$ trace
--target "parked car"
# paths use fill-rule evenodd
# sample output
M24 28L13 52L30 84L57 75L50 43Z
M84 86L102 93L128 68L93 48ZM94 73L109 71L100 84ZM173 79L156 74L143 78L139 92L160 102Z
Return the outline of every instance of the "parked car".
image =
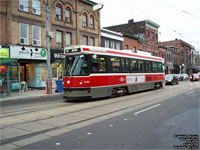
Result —
M174 74L176 77L176 79L177 77L180 82L181 78L181 74Z
M166 86L168 84L174 85L175 84L179 85L178 84L178 77L176 75L172 74L168 74L166 76L165 74L165 79L166 83L165 81Z
M181 74L181 80L183 80L184 81L189 79L189 78L188 74Z
M199 81L200 79L200 78L199 74L192 74L190 77L190 81Z

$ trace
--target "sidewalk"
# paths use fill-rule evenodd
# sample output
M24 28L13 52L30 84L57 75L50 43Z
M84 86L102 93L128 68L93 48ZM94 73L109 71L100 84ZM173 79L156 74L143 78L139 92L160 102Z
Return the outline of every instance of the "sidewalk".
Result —
M56 93L54 88L53 90L52 88L52 94L46 94L46 90L41 90L34 89L24 92L14 92L12 93L8 96L0 97L0 103L7 101L11 101L9 102L13 101L24 100L39 99L51 97L53 96L54 97L58 97L56 96L61 97L62 95L62 93Z

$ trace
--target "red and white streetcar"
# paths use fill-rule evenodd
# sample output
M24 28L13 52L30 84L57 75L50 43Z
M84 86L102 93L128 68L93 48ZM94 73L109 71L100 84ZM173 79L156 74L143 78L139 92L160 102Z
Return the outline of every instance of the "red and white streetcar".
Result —
M76 46L70 46L65 48L65 55L66 55L64 64L63 93L64 98L76 99L85 98L83 99L92 98L109 97L113 95L119 95L141 91L145 90L152 89L159 86L162 87L165 77L163 70L163 66L164 60L163 58L153 56L149 53L140 51L124 50L117 50L99 47L85 46L80 45Z

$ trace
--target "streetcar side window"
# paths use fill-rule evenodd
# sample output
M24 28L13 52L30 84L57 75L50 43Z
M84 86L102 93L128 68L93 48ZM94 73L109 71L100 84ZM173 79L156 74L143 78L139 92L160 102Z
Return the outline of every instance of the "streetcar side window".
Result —
M138 72L138 65L137 60L133 59L131 59L130 62L130 68L131 72Z
M138 60L138 71L141 72L145 72L145 64L143 60Z
M130 63L128 58L121 58L122 68L122 72L126 73L129 72L130 72L130 68L129 67Z
M162 63L157 63L158 72L163 72L163 70Z
M152 62L152 70L153 72L157 72L157 62Z
M97 73L106 72L106 57L105 56L97 55L92 55L91 64L91 72L93 73Z
M121 72L120 58L116 57L110 57L111 68L111 72Z
M145 65L146 71L147 72L152 72L152 62L150 61L146 61Z

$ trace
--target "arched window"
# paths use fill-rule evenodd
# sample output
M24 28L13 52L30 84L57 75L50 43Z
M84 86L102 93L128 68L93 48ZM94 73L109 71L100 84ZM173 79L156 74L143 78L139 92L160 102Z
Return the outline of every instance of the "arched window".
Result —
M94 16L92 14L90 17L90 28L93 29L94 29Z
M87 15L84 11L83 15L82 20L83 18L82 23L82 25L83 27L87 27L87 23L88 25L87 20Z
M71 10L71 8L70 7L66 7L65 12L65 21L67 22L71 22L72 20L71 15L72 17L71 13L72 15Z
M61 4L57 4L56 7L56 19L58 20L62 20L62 8Z

